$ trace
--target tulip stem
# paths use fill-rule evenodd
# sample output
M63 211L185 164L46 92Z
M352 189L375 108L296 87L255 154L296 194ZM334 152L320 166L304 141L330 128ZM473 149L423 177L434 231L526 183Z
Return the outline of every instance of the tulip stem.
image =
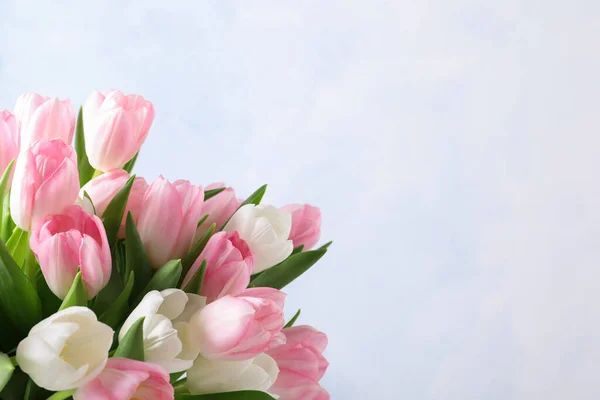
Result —
M10 357L11 364L16 367L17 365L18 367L18 363L16 359L16 356L11 356L13 357Z
M92 179L97 177L103 174L103 171L99 170L94 170L94 173Z
M75 389L71 390L67 390L55 393L46 400L64 400L73 395L75 391Z

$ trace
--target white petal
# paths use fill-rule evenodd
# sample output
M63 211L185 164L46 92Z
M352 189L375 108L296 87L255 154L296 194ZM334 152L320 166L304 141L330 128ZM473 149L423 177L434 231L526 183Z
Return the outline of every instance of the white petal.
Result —
M159 314L165 315L168 319L173 320L179 316L183 312L187 302L188 302L188 297L185 292L179 289L167 289L160 292L160 293L164 300L157 312Z
M154 290L146 294L138 306L134 309L126 320L119 332L119 340L120 342L133 324L141 317L146 317L144 324L144 331L146 332L151 317L156 315L164 299L158 291Z

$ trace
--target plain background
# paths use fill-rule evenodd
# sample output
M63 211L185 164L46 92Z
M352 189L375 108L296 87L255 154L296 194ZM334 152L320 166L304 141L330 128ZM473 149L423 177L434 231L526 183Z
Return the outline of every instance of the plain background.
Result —
M200 185L223 180L244 197L265 182L270 184L266 201L276 205L302 201L322 207L324 240L336 241L324 261L287 289L289 316L302 307L301 321L328 332L330 369L322 382L335 399L546 399L597 399L600 395L598 373L600 325L600 246L599 175L600 1L446 0L416 1L168 1L146 0L89 2L0 0L0 108L12 109L17 95L28 90L72 100L78 107L92 90L114 88L143 95L155 103L158 114L135 171L150 180L163 173L168 179L187 178Z

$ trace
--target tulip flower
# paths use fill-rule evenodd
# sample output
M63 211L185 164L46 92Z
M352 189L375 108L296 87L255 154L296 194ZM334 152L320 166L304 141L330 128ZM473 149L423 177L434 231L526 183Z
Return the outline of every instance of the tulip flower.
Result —
M111 254L105 230L100 218L87 212L81 206L73 205L60 214L51 215L43 219L32 231L30 242L30 246L38 260L45 279L51 291L63 300L71 286L79 268L81 269L82 279L89 299L95 297L98 292L105 287L110 278L112 269Z
M294 248L303 245L303 250L310 250L316 245L319 240L321 232L321 213L319 208L311 206L307 204L292 204L279 208L283 211L292 213L292 227L289 238L289 239L293 241Z
M89 96L83 107L83 118L86 149L90 165L96 169L104 172L121 168L137 154L146 138L154 119L155 114L154 105L141 96L133 94L126 95L117 90L102 92L95 91Z
M280 400L329 399L329 395L318 383L325 373L329 364L322 354L327 346L328 340L325 334L309 326L297 326L282 330L287 340L285 344L268 352L270 356L274 358L280 370L279 375L271 390L275 394L279 395Z
M76 153L71 146L58 139L39 141L20 153L15 164L10 201L11 214L16 226L28 232L32 225L36 225L40 220L49 215L62 212L76 201L79 190L79 183Z
M17 101L14 112L18 122L19 130L21 137L21 149L25 150L31 146L34 142L44 139L59 139L67 144L71 144L74 135L75 119L75 112L70 100L61 100L57 98L52 98L33 93L25 93L20 96Z
M202 217L208 214L208 218L197 228L197 238L200 239L213 223L216 224L216 230L220 229L234 213L240 205L240 201L236 197L233 188L226 188L225 190L205 201L202 210ZM210 190L223 188L225 184L219 183L215 183L206 187L205 190Z
M2 391L11 378L15 368L10 359L6 354L0 352L0 392Z
M270 205L257 205L249 204L240 208L231 218L223 230L230 232L237 231L242 239L247 242L255 257L255 262L253 273L255 274L271 267L285 260L293 252L293 243L289 238L292 225L292 220L291 213L281 211Z
M226 295L236 295L246 289L249 283L254 263L254 257L247 243L240 238L238 232L218 232L212 236L204 249L190 269L183 282L182 287L186 287L196 273L203 260L207 261L203 283L199 294L207 297L207 304Z
M130 176L126 171L118 169L103 174L93 179L84 185L79 194L79 198L85 198L84 193L87 193L91 199L97 215L101 217L109 204L118 192L123 188ZM136 176L129 196L119 234L122 239L125 235L125 225L128 212L131 212L134 222L137 222L141 209L143 198L148 186L144 178Z
M193 241L198 223L200 221L204 195L202 188L183 180L178 180L172 183L161 176L152 183L146 192L143 199L137 226L144 247L154 268L159 268L169 260L183 258L188 252Z
M20 142L20 137L18 133L16 118L12 114L5 110L0 111L0 177L4 172L8 165L12 160L16 159L19 152Z
M195 360L192 368L187 371L187 382L190 393L197 394L219 393L246 390L251 390L267 392L276 380L279 371L276 363L271 357L263 353L254 358L240 361L231 361L209 360L200 356Z
M192 294L187 294L178 289L167 289L159 292L155 290L146 294L140 303L132 312L123 325L119 333L119 342L123 339L130 327L141 317L145 317L143 325L144 346L145 360L162 366L170 373L184 371L190 368L198 354L198 350L189 331L188 322L192 315L203 307L206 302L206 298Z
M98 377L77 389L73 395L73 400L174 400L174 389L169 382L170 376L166 370L160 366L152 363L123 358L110 358L105 367Z
M285 343L285 337L281 330L285 323L283 313L285 294L275 289L269 288L253 288L246 290L235 297L231 296L225 296L209 304L194 315L190 322L190 329L202 356L211 360L246 360L254 357L261 353Z
M40 387L53 391L58 391L74 389L94 379L104 368L108 359L108 355L113 339L113 331L109 326L99 322L93 311L85 307L69 307L50 316L33 327L26 338L19 343L16 354L16 359L21 370L27 374Z

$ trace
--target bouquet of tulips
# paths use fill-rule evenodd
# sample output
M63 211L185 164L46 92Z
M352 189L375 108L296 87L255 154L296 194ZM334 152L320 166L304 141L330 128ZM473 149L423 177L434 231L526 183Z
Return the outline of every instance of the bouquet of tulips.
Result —
M318 208L294 203L280 208L260 203L267 186L261 187L245 199L238 199L233 189L218 183L203 188L184 180L169 181L161 176L150 184L131 173L155 115L153 104L140 96L114 91L92 93L76 116L70 101L24 93L17 101L14 113L0 111L0 399L150 400L271 399L330 399L319 383L329 365L322 354L328 342L325 334L307 325L294 325L301 311L286 322L283 310L286 295L280 290L309 269L325 254L330 243L315 249L320 235L321 216Z

